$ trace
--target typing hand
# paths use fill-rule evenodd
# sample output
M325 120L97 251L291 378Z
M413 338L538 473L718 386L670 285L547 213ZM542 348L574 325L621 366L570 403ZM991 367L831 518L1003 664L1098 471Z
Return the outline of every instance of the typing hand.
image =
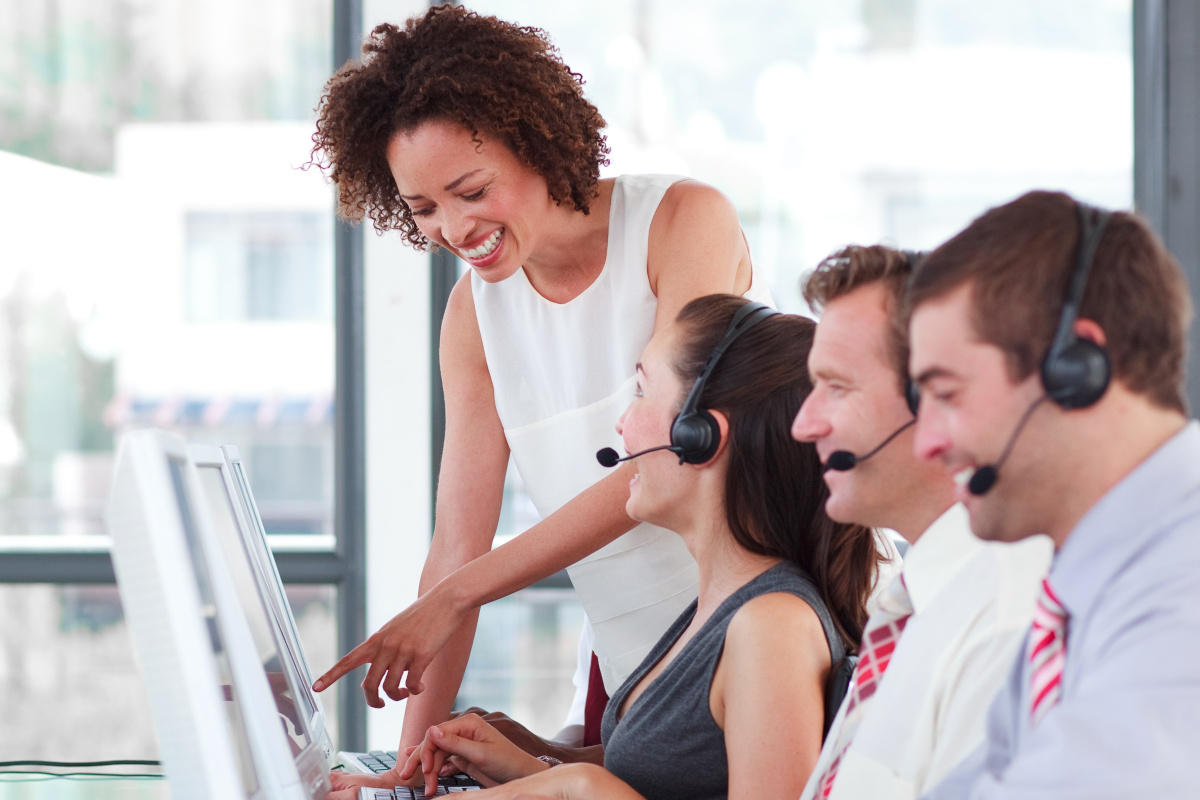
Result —
M408 783L400 778L399 769L395 768L378 774L349 773L341 770L335 770L330 773L331 786L333 791L327 796L327 800L358 800L359 788L363 787L382 788L390 789Z
M478 797L490 800L644 800L632 788L596 764L563 764L488 790Z
M435 591L425 594L336 663L333 667L315 681L312 688L318 692L323 691L349 672L364 664L371 663L370 668L361 685L368 705L374 708L383 708L385 704L379 693L381 686L385 694L396 702L423 691L421 676L432 660L462 623L465 613L454 609L440 597L434 599ZM405 687L401 688L401 679L406 676Z
M463 711L452 713L451 719L472 715L477 716L494 728L499 734L525 752L535 757L542 755L550 755L564 761L563 752L564 748L533 733L521 724L510 718L502 712L490 712L478 707L471 707Z
M422 742L409 757L399 775L404 781L413 778L419 772L424 774L427 795L435 791L438 777L459 772L464 772L485 786L493 786L548 769L548 765L523 751L477 715L467 714L430 728Z

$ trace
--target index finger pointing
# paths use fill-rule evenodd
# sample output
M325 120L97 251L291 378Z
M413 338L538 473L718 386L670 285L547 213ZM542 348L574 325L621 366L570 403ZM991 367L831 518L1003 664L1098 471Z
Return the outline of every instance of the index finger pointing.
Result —
M327 688L348 673L360 666L371 661L372 657L365 648L369 642L364 642L341 659L329 670L315 681L312 687L314 691L320 692Z

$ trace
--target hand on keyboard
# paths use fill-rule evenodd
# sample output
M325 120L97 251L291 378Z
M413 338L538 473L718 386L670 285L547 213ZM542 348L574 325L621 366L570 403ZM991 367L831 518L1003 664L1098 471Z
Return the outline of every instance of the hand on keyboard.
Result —
M401 778L415 777L419 772L424 774L427 793L432 794L436 789L437 778L446 772L465 772L485 786L491 786L540 772L548 768L547 764L526 753L504 737L493 727L476 715L471 714L459 717L429 729L424 740L410 756L399 774Z
M398 769L394 768L377 774L350 773L339 770L331 771L330 776L332 791L326 800L356 800L360 797L359 790L364 788L392 790L394 787L413 782L400 779Z

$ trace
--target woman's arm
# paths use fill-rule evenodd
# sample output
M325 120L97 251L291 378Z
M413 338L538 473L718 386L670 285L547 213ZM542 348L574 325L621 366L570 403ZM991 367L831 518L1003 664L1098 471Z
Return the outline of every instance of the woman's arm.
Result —
M697 297L715 293L743 294L751 287L752 277L750 253L734 206L720 191L697 181L685 180L672 185L665 194L655 214L650 228L647 273L651 288L658 300L655 329L661 329L671 324L683 306Z
M724 730L729 770L729 800L794 800L799 797L817 761L822 743L824 687L830 668L830 653L819 618L809 605L793 594L773 593L755 598L738 610L727 629L725 647L710 691L710 706L717 724Z
M314 684L319 692L362 663L372 663L362 687L369 706L383 707L379 686L394 701L425 691L429 698L414 699L407 709L402 747L420 742L428 726L446 720L461 681L474 632L474 612L482 604L507 595L565 568L620 536L636 524L623 511L633 468L626 463L530 530L494 551L489 550L498 519L508 450L496 410L468 280L465 276L452 292L443 329L441 352L447 408L446 442L439 481L435 534L423 573L420 598L338 662Z
M480 796L481 800L531 800L535 798L551 798L555 800L645 800L642 796L626 783L599 765L581 763L560 765L525 778L513 781L485 791Z

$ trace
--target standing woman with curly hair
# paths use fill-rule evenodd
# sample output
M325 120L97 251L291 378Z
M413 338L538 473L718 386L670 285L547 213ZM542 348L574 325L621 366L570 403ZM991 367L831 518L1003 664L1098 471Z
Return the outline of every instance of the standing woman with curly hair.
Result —
M697 566L676 535L632 520L624 510L635 468L626 463L609 473L595 463L598 448L621 445L612 425L633 395L637 359L656 328L664 327L694 297L720 292L769 301L765 285L756 277L735 209L719 191L679 176L598 177L608 155L600 112L582 96L582 79L563 63L544 32L443 5L401 26L379 25L367 39L361 64L349 64L330 80L320 105L313 157L336 183L342 217L371 220L378 231L397 230L414 248L446 247L472 267L453 289L443 321L440 349L446 408L446 428L432 545L421 577L420 598L316 681L320 691L360 664L372 664L362 687L371 706L408 697L402 745L416 745L429 727L448 718L470 651L479 607L567 567L594 631L595 664L609 692L621 684L683 609L697 596ZM510 452L543 522L492 552Z

